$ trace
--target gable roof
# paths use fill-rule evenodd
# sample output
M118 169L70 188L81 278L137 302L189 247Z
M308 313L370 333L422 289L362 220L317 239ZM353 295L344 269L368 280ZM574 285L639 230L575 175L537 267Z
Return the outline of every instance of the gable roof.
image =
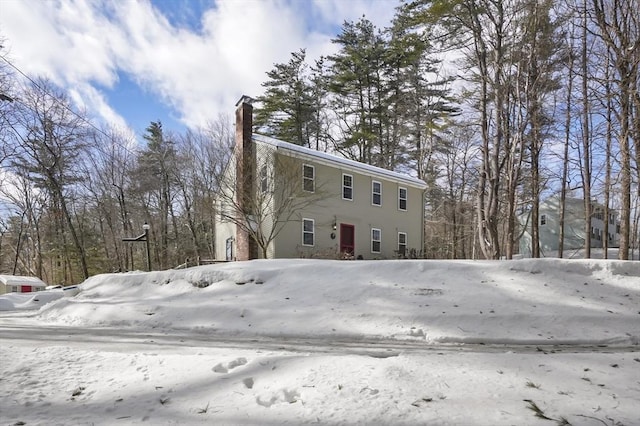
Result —
M404 174L396 172L348 159L324 152L315 150L283 141L270 137L254 133L252 136L253 141L271 146L279 150L284 151L289 155L309 158L311 160L333 166L338 165L346 169L350 169L365 174L396 181L405 184L414 186L422 189L426 189L426 184L423 180Z
M37 277L27 276L4 275L0 275L0 283L4 284L8 286L13 285L13 286L20 285L42 286L46 286L46 283L45 283Z
M552 210L559 210L560 204L561 199L559 194L555 194L548 197L541 202L541 207L546 207ZM565 201L565 205L567 208L584 209L584 198L566 196ZM593 200L592 204L595 208L604 209L605 205L597 200ZM618 210L614 208L610 208L609 211L611 214L618 215Z

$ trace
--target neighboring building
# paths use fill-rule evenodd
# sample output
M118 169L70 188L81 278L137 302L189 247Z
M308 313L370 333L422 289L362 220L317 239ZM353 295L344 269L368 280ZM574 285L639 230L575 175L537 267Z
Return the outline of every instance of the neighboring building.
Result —
M541 256L556 256L559 244L560 224L560 196L553 196L540 203L539 214L539 229ZM592 201L591 248L600 248L604 247L606 237L609 248L619 247L620 235L620 226L617 211L610 209L608 218L604 217L604 205ZM585 215L584 200L577 198L565 198L564 250L573 250L584 248L585 240ZM532 252L531 247L531 236L530 211L521 217L521 224L527 227L520 240L520 254L526 257L530 257ZM608 235L604 236L605 220L608 220Z
M46 284L37 277L6 275L0 275L0 294L11 293L9 292L25 293L45 290Z
M260 135L252 134L252 108L249 98L243 97L237 105L236 118L236 146L231 163L226 172L226 179L231 182L218 196L216 222L216 258L222 260L245 260L257 258L290 258L309 257L383 259L403 257L409 254L421 253L423 246L423 214L425 182L412 177ZM264 247L257 247L256 239L249 236L258 229L263 236L275 230ZM248 222L255 221L250 228L244 225L244 215Z

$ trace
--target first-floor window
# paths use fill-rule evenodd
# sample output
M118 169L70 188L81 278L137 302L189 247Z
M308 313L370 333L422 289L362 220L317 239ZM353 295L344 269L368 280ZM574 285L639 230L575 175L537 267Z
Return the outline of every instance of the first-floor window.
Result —
M540 225L545 225L547 220L545 213L544 215L543 213L540 217Z
M225 250L226 260L229 261L233 260L233 237L231 237L226 239L225 246Z
M380 229L372 228L371 233L371 249L372 253L380 253L381 249L381 231Z
M406 254L407 242L407 234L404 232L399 232L398 235L398 254L403 256Z
M302 240L303 245L308 246L314 246L314 219L303 219Z

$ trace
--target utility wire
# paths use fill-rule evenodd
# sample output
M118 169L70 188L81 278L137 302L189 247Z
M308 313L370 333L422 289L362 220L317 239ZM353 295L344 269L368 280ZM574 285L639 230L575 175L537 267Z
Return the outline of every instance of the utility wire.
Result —
M58 104L95 130L114 142L130 154L135 155L129 148L115 141L112 136L96 126L87 119L75 111L66 104L62 102L56 97L52 95L38 83L10 61L3 55L0 55L0 58L24 77L28 80L36 87L52 99ZM6 96L12 101L16 101L27 107L29 107L18 99Z

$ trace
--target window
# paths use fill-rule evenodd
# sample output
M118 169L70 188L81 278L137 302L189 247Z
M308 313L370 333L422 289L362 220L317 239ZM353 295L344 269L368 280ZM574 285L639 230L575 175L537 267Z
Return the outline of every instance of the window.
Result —
M315 170L314 166L303 164L303 187L304 191L309 192L315 192Z
M406 255L407 241L407 234L404 232L398 232L398 253L401 257Z
M260 180L260 184L261 192L264 193L268 192L268 168L266 164L261 167L260 172L260 177L259 175Z
M546 225L546 223L547 219L545 214L542 214L540 217L540 225Z
M342 197L346 200L353 200L353 175L343 174Z
M314 246L314 219L303 219L302 236L302 244L305 246Z
M376 181L372 181L372 204L374 205L381 206L382 189L382 185L380 182Z
M227 202L223 200L220 200L219 209L220 217L220 221L223 222L229 222L232 218L232 206Z
M404 211L408 210L407 209L407 189L405 188L400 187L398 190L398 209Z
M371 233L371 252L374 253L380 253L381 249L381 231L380 229L372 228Z
M234 239L235 238L231 237L226 239L225 244L225 256L227 261L232 261L234 256L233 251L233 243Z

